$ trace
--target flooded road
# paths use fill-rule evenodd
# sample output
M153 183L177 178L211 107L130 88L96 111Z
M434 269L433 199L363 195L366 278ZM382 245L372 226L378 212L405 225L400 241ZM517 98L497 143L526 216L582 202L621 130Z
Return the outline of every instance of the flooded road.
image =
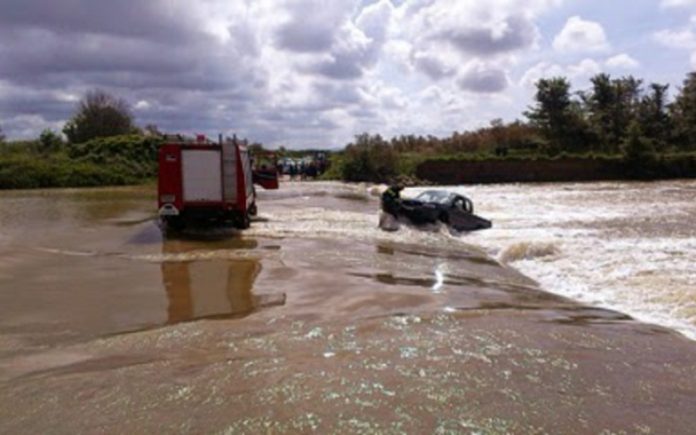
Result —
M10 332L19 351L23 340L29 345L48 345L75 341L206 318L243 317L271 306L283 306L274 315L323 319L377 315L452 306L476 307L487 300L510 303L535 284L511 270L502 269L481 250L438 234L409 229L398 235L384 233L375 226L376 202L360 187L325 185L286 186L282 191L268 194L258 222L243 235L233 230L205 231L164 239L153 217L152 190L141 188L131 189L4 193L1 219L3 235L0 251L0 331ZM463 285L482 295L459 290Z
M694 215L694 183L675 182L649 185L600 184L539 186L489 186L458 189L474 199L479 214L494 219L494 230L458 236L443 229L404 228L396 234L378 230L378 192L368 186L327 183L284 184L278 192L260 192L260 217L244 234L223 230L164 239L153 217L155 199L153 188L0 192L0 433L37 433L61 427L61 432L346 432L530 433L535 432L684 432L696 422L696 344L662 327L632 321L628 314L689 333L693 320L693 228L682 224ZM646 214L650 206L641 199L658 191L669 212ZM669 238L670 248L659 249L645 241ZM623 242L636 247L628 254L618 248ZM651 276L642 288L636 276Z

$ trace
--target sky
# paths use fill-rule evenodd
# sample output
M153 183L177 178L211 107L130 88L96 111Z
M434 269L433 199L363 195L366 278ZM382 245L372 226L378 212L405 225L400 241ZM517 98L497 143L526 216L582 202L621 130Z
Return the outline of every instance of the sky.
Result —
M60 131L85 93L98 87L129 102L137 125L156 124L163 132L187 134L236 134L272 147L303 148L341 148L363 131L388 137L405 134L442 136L487 125L492 119L516 120L533 101L534 83L542 77L566 76L577 90L587 89L590 77L602 71L617 76L632 74L649 82L670 83L673 94L690 71L696 70L696 0L165 0L0 0L0 127L9 139L34 138L46 127Z

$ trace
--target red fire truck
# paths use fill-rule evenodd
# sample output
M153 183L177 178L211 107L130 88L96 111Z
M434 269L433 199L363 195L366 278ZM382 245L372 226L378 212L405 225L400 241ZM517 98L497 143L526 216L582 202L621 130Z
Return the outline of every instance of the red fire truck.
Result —
M250 156L246 146L235 138L215 143L208 140L203 136L198 136L194 141L178 136L169 136L159 151L159 175L158 202L160 218L167 228L178 230L191 226L232 225L241 229L249 228L251 216L256 214L256 195L253 183L256 182L266 189L278 189L278 178L275 169L254 173Z

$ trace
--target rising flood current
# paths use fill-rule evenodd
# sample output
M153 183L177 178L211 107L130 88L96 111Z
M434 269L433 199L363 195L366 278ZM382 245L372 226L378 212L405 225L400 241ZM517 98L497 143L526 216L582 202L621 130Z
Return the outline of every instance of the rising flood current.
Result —
M380 186L323 182L282 184L279 191L259 192L259 215L248 231L206 230L165 238L155 222L155 192L151 187L73 190L0 192L0 392L0 432L46 432L59 420L66 431L217 431L237 433L326 431L399 433L417 431L504 433L564 430L573 424L577 432L609 430L687 429L693 422L673 418L691 410L696 387L679 379L695 379L694 344L669 330L696 340L696 181L512 185L448 187L473 199L477 214L494 221L493 230L457 235L442 227L404 228L392 234L378 229ZM645 412L659 400L669 412ZM193 404L206 420L185 415ZM404 196L416 196L423 188L406 189Z

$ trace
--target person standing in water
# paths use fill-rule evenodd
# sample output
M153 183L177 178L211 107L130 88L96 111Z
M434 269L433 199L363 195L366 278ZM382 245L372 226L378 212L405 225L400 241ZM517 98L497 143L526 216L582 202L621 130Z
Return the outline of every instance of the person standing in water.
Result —
M403 186L399 185L392 185L382 194L381 201L382 210L385 212L390 214L396 218L401 207L401 200L400 193L403 189Z

